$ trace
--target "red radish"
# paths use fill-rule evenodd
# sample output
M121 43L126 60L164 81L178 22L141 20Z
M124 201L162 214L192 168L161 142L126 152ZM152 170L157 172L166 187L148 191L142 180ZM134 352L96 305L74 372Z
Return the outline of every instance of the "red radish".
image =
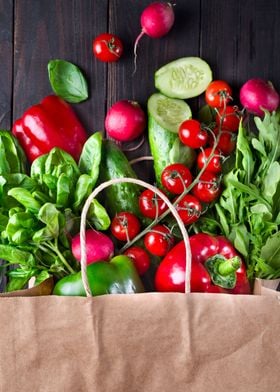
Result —
M106 235L98 231L89 228L86 232L86 247L87 265L99 261L104 261L109 260L113 256L114 252L114 246L112 240ZM73 237L71 245L73 254L77 261L80 261L81 257L80 235L79 233Z
M240 94L240 101L243 106L251 113L255 114L262 117L264 113L262 109L265 109L271 112L277 109L279 105L279 95L273 86L271 82L268 82L261 79L250 79L241 87Z
M144 112L136 101L122 100L115 103L109 110L106 116L105 121L105 128L109 137L121 142L131 141L135 139L142 134L146 126L146 117Z
M136 70L136 64L137 52L136 54L138 44L143 35L145 34L152 38L160 38L167 34L173 26L175 17L172 4L165 2L154 2L145 8L141 15L141 23L142 31L138 36L135 42L134 49L134 62L135 66L134 73Z

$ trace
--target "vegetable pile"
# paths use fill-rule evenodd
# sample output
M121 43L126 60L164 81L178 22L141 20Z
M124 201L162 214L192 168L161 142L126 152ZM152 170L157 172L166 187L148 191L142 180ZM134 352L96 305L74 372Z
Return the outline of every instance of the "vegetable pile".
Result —
M87 82L79 67L64 60L51 60L48 65L49 79L55 95L45 97L41 103L30 108L13 125L12 132L4 130L0 132L0 258L4 260L8 279L7 291L23 289L34 276L36 285L51 277L55 280L54 295L86 295L81 276L81 259L80 222L83 205L96 186L116 178L138 178L122 147L123 142L138 142L139 137L147 139L151 156L136 158L153 160L154 180L161 193L172 202L189 233L192 256L191 291L230 294L251 294L254 278L280 279L280 128L279 95L270 83L260 79L250 80L240 88L240 100L243 110L234 104L238 99L233 97L231 86L224 80L214 80L209 66L203 59L196 57L183 57L163 66L155 72L155 92L147 100L147 114L135 101L125 100L116 102L109 110L104 121L107 139L99 131L89 136L69 103L80 102L88 98ZM105 190L92 201L87 218L86 237L87 270L89 283L93 295L150 291L166 291L185 292L186 250L177 225L165 201L152 191L130 182L115 184ZM171 4L156 2L145 9L141 17L142 30L134 48L144 33L155 39L167 34L174 22L174 13ZM95 38L92 49L97 60L110 62L119 60L124 49L117 36L105 33ZM186 100L204 94L205 104L198 113L193 114Z

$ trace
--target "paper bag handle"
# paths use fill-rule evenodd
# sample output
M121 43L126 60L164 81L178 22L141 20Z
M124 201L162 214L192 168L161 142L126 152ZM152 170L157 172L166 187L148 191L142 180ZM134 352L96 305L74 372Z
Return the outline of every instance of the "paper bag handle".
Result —
M86 230L86 219L88 211L93 200L98 194L106 188L112 185L123 183L132 183L141 186L150 190L156 194L166 203L177 222L182 234L185 245L186 251L186 261L185 284L185 293L190 293L191 264L191 252L189 238L187 231L178 213L173 205L167 197L157 188L144 181L132 178L117 178L105 182L100 185L90 194L85 203L81 215L80 231L81 261L80 259L81 267L81 272L82 280L87 296L92 296L92 293L89 284L87 276L87 269L86 246L85 234Z

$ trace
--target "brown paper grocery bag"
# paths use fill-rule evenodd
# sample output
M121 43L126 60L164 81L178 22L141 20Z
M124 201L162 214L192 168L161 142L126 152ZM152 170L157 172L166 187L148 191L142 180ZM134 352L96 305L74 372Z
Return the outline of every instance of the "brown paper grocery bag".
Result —
M280 300L276 297L194 293L188 294L175 294L146 293L130 295L111 295L92 298L60 297L0 298L1 331L0 344L0 392L51 392L60 391L83 392L174 392L278 392L280 383Z
M31 297L0 298L0 392L54 392L58 391L77 392L249 392L279 392L280 379L280 300L277 292L270 296L190 293L190 248L186 231L174 207L169 206L176 218L186 244L186 294L172 293L154 293L102 296L93 298L44 296ZM86 202L81 219L82 275L86 292L90 295L86 273L85 240L85 218L87 209L99 188L107 184L101 184Z

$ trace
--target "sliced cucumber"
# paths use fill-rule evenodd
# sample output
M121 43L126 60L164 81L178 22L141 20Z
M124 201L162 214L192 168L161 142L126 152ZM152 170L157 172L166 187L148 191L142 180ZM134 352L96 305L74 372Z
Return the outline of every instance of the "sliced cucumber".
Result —
M198 57L186 57L170 62L155 72L155 85L157 89L168 97L184 99L195 97L203 93L212 80L212 72L209 66L205 61Z
M148 100L148 112L157 122L161 126L165 129L172 132L177 133L180 125L182 122L188 119L192 116L191 110L188 104L182 100L170 98L164 95L159 93L154 93Z

